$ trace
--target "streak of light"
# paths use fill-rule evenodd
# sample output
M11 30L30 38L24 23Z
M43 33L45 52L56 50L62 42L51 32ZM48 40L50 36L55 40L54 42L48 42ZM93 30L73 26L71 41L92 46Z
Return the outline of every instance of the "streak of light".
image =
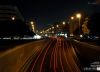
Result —
M67 48L66 48L68 52L68 56L70 57L68 60L68 62L70 66L72 71L79 72L81 72L74 59L72 55L71 53L70 55L70 50ZM68 46L67 42L66 45ZM74 64L71 64L72 63ZM73 67L73 65L74 65L74 66Z
M52 64L52 59L54 51L54 47L50 58L50 69Z
M54 53L54 72L56 72L56 67L55 56L55 52ZM55 51L55 49L53 50Z
M35 61L32 67L31 72L33 72L33 70L39 58L42 53L43 49L41 50L40 51L40 52Z
M42 59L42 61L40 65L40 69L39 72L42 72L43 63L47 53L49 49L52 44L52 43L54 40L48 45L48 46L46 50Z
M64 41L63 44L63 51L64 55L67 65L69 65L68 68L70 71L71 72L73 72L71 68L69 63L68 62L65 52L64 47Z
M62 72L64 72L64 68L62 62L62 58L61 51L59 50L60 62L62 68Z

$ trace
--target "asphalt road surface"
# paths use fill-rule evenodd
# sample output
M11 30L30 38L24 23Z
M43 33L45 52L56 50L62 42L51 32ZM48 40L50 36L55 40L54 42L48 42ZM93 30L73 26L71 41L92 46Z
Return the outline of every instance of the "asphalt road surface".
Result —
M34 41L20 45L17 46L13 48L11 48L5 51L0 53L0 72L87 72L92 71L96 72L97 70L97 65L100 65L100 47L95 47L97 46L90 45L86 43L83 43L79 41L75 41L67 38L61 37L54 38L52 37L50 38ZM99 68L98 70L100 71Z
M76 54L72 44L70 44L72 43L68 41L63 38L50 38L50 42L49 43L45 48L39 49L37 53L35 55L33 54L34 55L30 57L30 58L25 65L21 68L20 72L81 72L81 67L80 62Z

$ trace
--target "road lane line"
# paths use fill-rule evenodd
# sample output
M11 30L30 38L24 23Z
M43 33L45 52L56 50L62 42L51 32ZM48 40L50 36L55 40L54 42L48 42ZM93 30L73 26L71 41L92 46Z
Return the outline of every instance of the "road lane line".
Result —
M41 48L39 53L32 67L31 72L33 72L33 70L38 60L44 49L42 48Z
M42 59L42 61L40 65L40 69L39 72L42 72L43 63L47 53L54 40L49 44L49 45L46 50Z
M62 72L64 72L64 68L62 62L61 50L59 50L60 62L62 68Z
M70 59L68 59L68 63L70 64L71 70L75 71L76 72L80 72L80 70L75 61L73 57L68 48L66 48L68 52L68 57L69 55ZM66 44L68 47L67 41ZM72 65L72 63L73 63L73 64ZM74 66L73 67L73 65L74 65Z
M57 68L57 44L59 43L56 43L55 50L55 68Z
M52 65L52 59L54 51L54 47L50 58L50 69Z
M35 61L32 67L31 72L33 72L33 70L41 54L43 50L44 49L41 49L38 55L38 56Z
M35 56L39 50L39 48L35 48L34 53L33 51L34 54L28 58L28 59L24 65L22 66L18 72L25 72L29 69L28 68L33 60L33 56Z
M56 72L56 65L55 62L56 64L55 59L55 48L54 50L54 72Z
M64 55L67 65L70 65L66 56L64 48L65 48L64 45L65 45L63 40L63 51ZM70 66L68 66L68 69L71 71L69 72L73 72Z
M55 51L54 54L54 72L56 72L56 68L58 67L57 64L58 66L57 61L58 63L57 58L58 54L57 56L58 45L61 45L58 43L60 43L58 39L57 40L57 41L55 45L54 50Z

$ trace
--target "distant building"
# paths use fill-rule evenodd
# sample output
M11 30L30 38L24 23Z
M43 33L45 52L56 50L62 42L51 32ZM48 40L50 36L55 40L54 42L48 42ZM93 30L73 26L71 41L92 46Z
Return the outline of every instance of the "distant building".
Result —
M4 5L0 5L0 21L9 20L19 19L23 21L24 21L24 19L21 14L17 7L16 6Z
M32 30L35 34L36 32L36 26L37 28L36 23L34 19L30 19L28 20L27 20L26 24L27 24L31 32Z

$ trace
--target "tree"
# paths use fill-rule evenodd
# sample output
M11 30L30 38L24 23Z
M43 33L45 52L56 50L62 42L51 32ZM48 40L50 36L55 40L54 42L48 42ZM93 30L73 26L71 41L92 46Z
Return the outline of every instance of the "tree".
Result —
M90 17L88 23L88 25L87 26L90 31L90 35L99 36L100 36L100 13L95 13L91 16Z

